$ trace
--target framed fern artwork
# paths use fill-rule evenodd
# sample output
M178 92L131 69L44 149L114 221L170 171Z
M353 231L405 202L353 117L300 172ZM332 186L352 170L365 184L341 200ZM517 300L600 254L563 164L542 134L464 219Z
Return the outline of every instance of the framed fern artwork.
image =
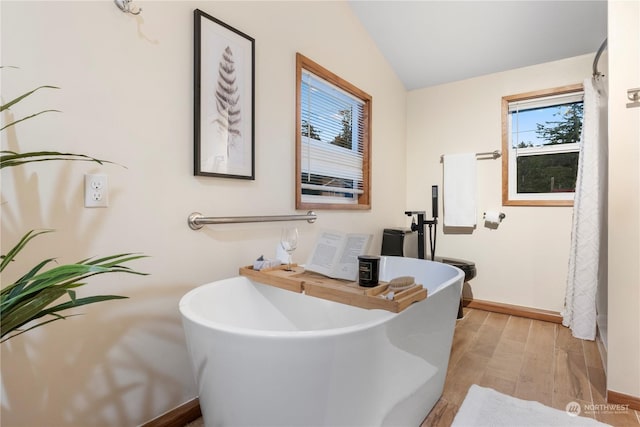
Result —
M196 8L194 14L194 167L194 175L255 180L254 109L255 55L255 42L253 38Z

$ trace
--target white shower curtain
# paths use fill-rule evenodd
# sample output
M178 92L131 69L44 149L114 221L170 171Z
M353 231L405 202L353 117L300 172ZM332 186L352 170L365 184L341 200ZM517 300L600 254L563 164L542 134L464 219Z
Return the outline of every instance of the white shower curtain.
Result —
M601 86L602 81L596 82L589 78L584 80L584 103L582 136L573 211L573 219L567 285L563 315L563 325L570 327L574 336L581 339L594 340L596 333L596 297L598 290L602 235L604 225L606 179L607 135L606 128L601 130L601 96L595 85Z

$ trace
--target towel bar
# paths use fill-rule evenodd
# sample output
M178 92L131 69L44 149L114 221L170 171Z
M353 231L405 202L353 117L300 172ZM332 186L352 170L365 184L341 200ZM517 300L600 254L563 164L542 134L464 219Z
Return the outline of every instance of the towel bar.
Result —
M481 152L475 153L475 156L478 157L483 156L481 157L487 156L491 156L492 159L496 159L502 156L500 150L493 150L495 151L485 152ZM442 162L444 158L444 154L440 156L440 161Z

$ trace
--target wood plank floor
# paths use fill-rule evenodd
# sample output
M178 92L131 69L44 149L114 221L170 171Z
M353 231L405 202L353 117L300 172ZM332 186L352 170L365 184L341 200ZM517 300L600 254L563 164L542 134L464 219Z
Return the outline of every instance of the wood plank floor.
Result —
M587 408L592 404L605 404L606 381L596 343L573 338L569 329L557 324L478 310L464 308L465 317L457 321L451 355L443 395L420 427L449 427L472 384L493 388L502 393L526 400L534 400L563 411L571 400L580 403L582 408ZM617 427L640 427L640 413L631 409L615 413L601 406L591 406L596 410L580 414Z
M457 321L447 375L443 395L420 427L449 427L472 384L493 388L502 393L526 400L534 400L563 411L570 401L580 402L583 409L588 404L605 404L606 381L596 343L573 338L569 330L558 324L472 309L464 308L464 318ZM582 416L588 416L616 427L640 427L640 412L629 409L621 413L609 413L605 410L597 410L587 414L583 411ZM188 427L203 427L202 417L188 425Z

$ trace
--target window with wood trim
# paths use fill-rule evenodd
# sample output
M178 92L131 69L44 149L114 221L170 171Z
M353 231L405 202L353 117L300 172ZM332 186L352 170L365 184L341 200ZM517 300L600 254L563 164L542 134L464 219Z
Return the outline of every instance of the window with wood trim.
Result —
M371 110L372 104L371 96L304 56L298 53L296 59L297 100L296 117L296 209L371 209L370 194Z
M573 206L582 129L583 105L583 86L579 84L557 88L502 97L502 146L503 150L502 191L503 205L520 206Z

